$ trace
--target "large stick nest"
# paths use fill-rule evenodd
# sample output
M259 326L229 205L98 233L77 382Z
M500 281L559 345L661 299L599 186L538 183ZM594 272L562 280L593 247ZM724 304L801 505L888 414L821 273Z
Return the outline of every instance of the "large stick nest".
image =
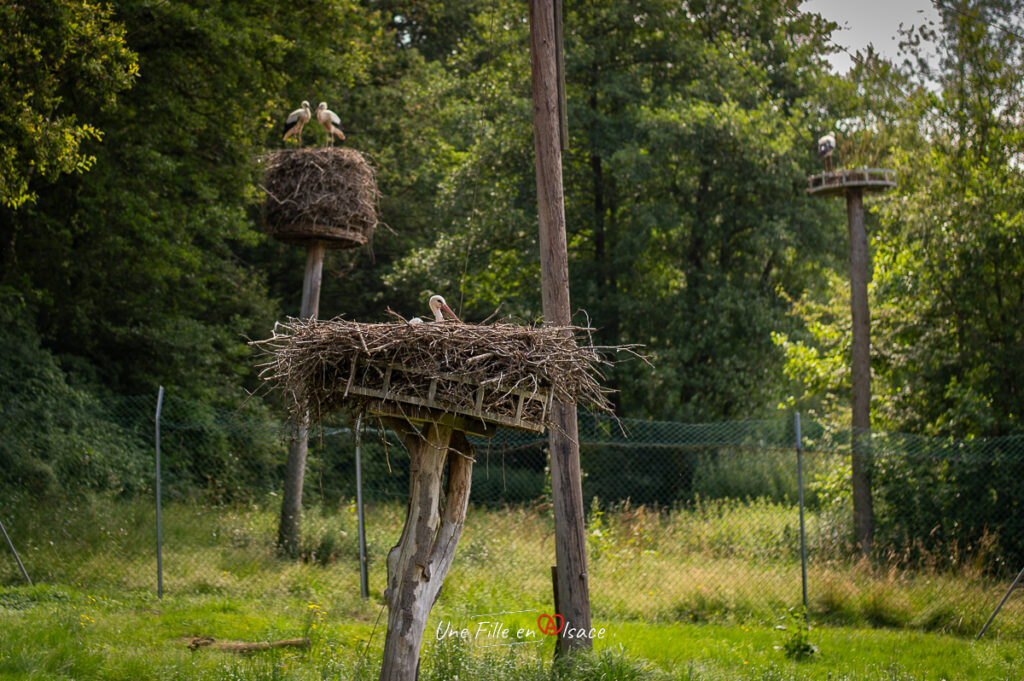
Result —
M432 410L462 415L491 423L537 430L537 424L550 425L550 402L580 403L611 414L610 390L601 387L599 367L613 363L605 357L615 350L633 351L628 347L594 347L589 341L590 329L578 327L538 326L503 323L475 325L453 321L412 324L395 315L400 321L384 323L358 323L339 318L330 320L292 319L276 325L272 338L253 342L266 361L260 364L262 378L289 396L295 421L308 417L314 425L327 414L342 407L364 408L369 404L381 404L380 394L387 393L384 402L402 407L402 403L428 404Z
M272 236L286 243L305 245L320 240L329 248L352 248L366 243L378 225L377 206L379 197L374 170L360 152L346 148L278 150L267 159L263 188L266 193L263 212L266 229Z

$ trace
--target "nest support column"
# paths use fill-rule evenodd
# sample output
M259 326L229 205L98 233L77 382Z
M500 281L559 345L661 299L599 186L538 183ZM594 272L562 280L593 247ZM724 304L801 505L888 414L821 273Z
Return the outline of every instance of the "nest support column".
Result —
M306 413L299 428L289 444L289 452L286 465L286 473L282 497L282 506L278 534L278 547L287 557L294 558L299 555L301 538L300 525L305 466L308 454L308 437L309 417ZM304 319L317 318L318 310L325 245L317 240L308 246L300 316Z
M851 377L852 389L852 489L855 533L862 552L866 555L870 553L873 541L873 505L871 487L870 416L871 375L870 368L870 319L868 295L868 283L870 276L870 266L863 200L863 188L847 189L847 203L850 244L850 274L852 337Z
M428 615L439 594L445 577L451 565L464 524L470 492L472 469L472 447L462 432L432 422L419 430L405 424L394 424L406 443L410 457L410 494L406 522L398 543L387 556L387 587L384 594L389 611L380 681L412 681L418 677L420 649ZM441 483L446 462L448 466L447 487L442 498Z

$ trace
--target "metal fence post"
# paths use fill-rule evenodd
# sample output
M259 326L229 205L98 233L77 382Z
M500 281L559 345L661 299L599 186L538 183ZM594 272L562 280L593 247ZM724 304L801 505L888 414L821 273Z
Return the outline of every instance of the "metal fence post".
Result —
M2 532L5 539L14 556L20 570L30 586L33 585L32 581L29 576L12 541L8 535L1 521L0 524L0 532Z
M355 439L356 492L357 500L357 517L359 541L360 563L360 579L362 600L369 599L366 548L365 525L362 492L361 447L361 422L362 412L357 417Z
M977 636L975 640L980 640L1004 605L1012 593L1017 587L1024 575L1024 569L1022 569L1015 579L998 605Z
M803 483L802 442L800 416L799 411L795 415L796 450L797 456L798 490L800 533L801 559L802 593L805 623L809 623L807 583L807 558L805 524L804 492Z
M157 561L157 592L158 598L162 598L163 592L162 553L161 485L160 431L160 421L164 391L163 385L159 386L155 420L156 481L155 485L156 507Z

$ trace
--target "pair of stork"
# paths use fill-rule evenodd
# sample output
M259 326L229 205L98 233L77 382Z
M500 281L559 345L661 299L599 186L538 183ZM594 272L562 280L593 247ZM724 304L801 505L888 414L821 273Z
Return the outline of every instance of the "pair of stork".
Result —
M329 110L326 102L320 102L316 112L316 119L324 129L326 134L326 146L333 146L335 136L344 141L345 136L340 126L340 118L333 112ZM294 136L298 139L299 147L302 148L302 130L305 124L311 120L312 114L309 102L303 101L300 108L290 113L285 122L284 141Z

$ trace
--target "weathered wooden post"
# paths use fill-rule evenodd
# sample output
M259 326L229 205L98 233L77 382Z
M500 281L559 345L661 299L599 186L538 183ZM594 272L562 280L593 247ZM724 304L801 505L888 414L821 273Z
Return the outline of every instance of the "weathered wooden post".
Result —
M427 619L452 563L468 509L474 453L465 433L490 436L498 425L540 433L558 427L554 404L583 401L610 413L611 405L597 381L597 365L606 363L593 347L577 344L574 328L550 325L535 327L504 323L477 326L455 322L361 324L338 318L329 321L302 319L279 323L272 338L254 343L269 357L260 374L293 398L293 419L318 421L326 412L345 406L378 417L402 437L410 457L409 502L405 524L397 544L388 554L385 598L389 611L380 681L411 681L418 676L419 654ZM441 488L447 465L447 485Z
M399 540L387 556L387 586L384 595L389 610L388 625L380 681L401 681L418 678L419 653L428 616L452 563L464 524L469 501L472 476L473 450L463 432L433 421L418 429L398 420L391 420L404 440L410 456L410 499L406 522ZM446 463L448 467L447 487L442 495L441 483ZM444 512L440 511L443 500Z
M308 419L297 425L295 433L289 442L289 452L287 457L277 544L281 551L293 558L298 555L301 538L300 527L305 465L308 455ZM324 252L324 241L314 240L307 245L307 254L303 284L300 317L305 319L316 318L318 314Z
M366 243L377 225L377 190L373 169L358 151L350 149L321 148L277 151L268 158L264 186L267 197L264 206L264 222L269 233L284 243L305 247L307 251L300 316L306 320L318 316L323 263L325 250L355 248ZM301 510L305 466L308 453L308 425L304 419L297 424L296 431L289 443L277 544L287 556L295 557L299 552Z
M809 177L806 192L812 196L825 197L846 196L850 243L850 269L852 336L851 376L852 387L851 416L852 438L852 480L855 535L862 551L866 554L871 550L873 535L873 518L870 471L870 319L867 289L869 274L869 259L863 200L864 192L883 192L896 186L896 176L893 170L864 168L827 172Z
M564 143L564 104L560 95L559 58L560 12L556 12L556 0L530 0L530 22L534 132L539 222L543 313L546 324L565 326L571 325L571 315L561 154ZM549 430L553 505L554 509L558 603L565 625L563 632L578 629L590 630L591 621L576 407L574 403L556 402L553 407L553 420L558 426ZM559 651L564 653L576 647L590 647L592 642L586 638L559 636Z

